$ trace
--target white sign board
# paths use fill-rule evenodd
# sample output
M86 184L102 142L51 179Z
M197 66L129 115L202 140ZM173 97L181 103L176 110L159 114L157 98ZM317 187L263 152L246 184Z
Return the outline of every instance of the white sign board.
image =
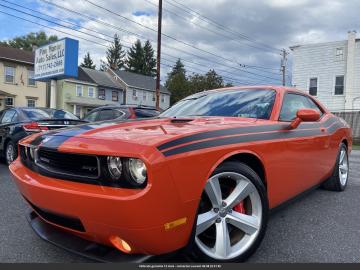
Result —
M78 48L78 41L66 38L51 44L38 48L35 53L35 80L43 80L55 78L60 78L64 77L77 76L77 70Z

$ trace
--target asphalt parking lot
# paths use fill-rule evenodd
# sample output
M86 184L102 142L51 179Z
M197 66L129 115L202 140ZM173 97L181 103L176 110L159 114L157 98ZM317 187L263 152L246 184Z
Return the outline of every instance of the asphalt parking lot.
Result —
M293 203L274 213L270 219L266 236L261 246L248 262L345 262L349 263L360 262L360 151L353 151L350 159L351 167L348 189L342 193L329 192L319 189L315 190ZM25 216L28 208L9 176L8 168L0 163L0 262L4 263L43 262L91 262L88 260L63 250L41 240L28 225Z

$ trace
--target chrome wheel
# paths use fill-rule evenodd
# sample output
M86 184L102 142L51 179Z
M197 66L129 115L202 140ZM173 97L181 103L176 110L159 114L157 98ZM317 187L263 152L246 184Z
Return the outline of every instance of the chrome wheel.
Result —
M12 143L10 143L7 145L6 152L6 159L8 164L12 163L15 159L15 149Z
M347 182L348 178L349 166L348 162L348 158L347 154L346 149L342 148L340 153L339 162L339 179L342 186L345 186Z
M207 181L200 205L199 213L197 218L195 242L199 249L208 256L214 259L223 260L229 260L239 256L248 250L257 238L260 230L262 219L262 204L260 196L254 184L246 177L240 174L231 172L223 172L212 177Z

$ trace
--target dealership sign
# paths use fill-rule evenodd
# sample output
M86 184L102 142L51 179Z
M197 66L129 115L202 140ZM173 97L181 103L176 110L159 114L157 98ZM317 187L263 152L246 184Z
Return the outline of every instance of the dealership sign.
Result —
M35 55L35 79L42 81L53 79L62 79L68 77L78 77L78 59L79 41L67 38L66 38L55 42L41 47L36 50Z

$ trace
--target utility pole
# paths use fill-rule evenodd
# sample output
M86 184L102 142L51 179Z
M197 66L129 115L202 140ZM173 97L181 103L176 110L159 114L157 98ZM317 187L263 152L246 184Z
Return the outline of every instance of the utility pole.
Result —
M283 86L286 86L286 68L288 52L284 49L281 52L282 59L281 60L281 66L282 78L282 82Z
M162 25L162 0L159 0L158 13L158 29L157 48L157 68L156 87L156 109L159 110L160 108L160 71L161 65L160 67L161 55L161 45Z

